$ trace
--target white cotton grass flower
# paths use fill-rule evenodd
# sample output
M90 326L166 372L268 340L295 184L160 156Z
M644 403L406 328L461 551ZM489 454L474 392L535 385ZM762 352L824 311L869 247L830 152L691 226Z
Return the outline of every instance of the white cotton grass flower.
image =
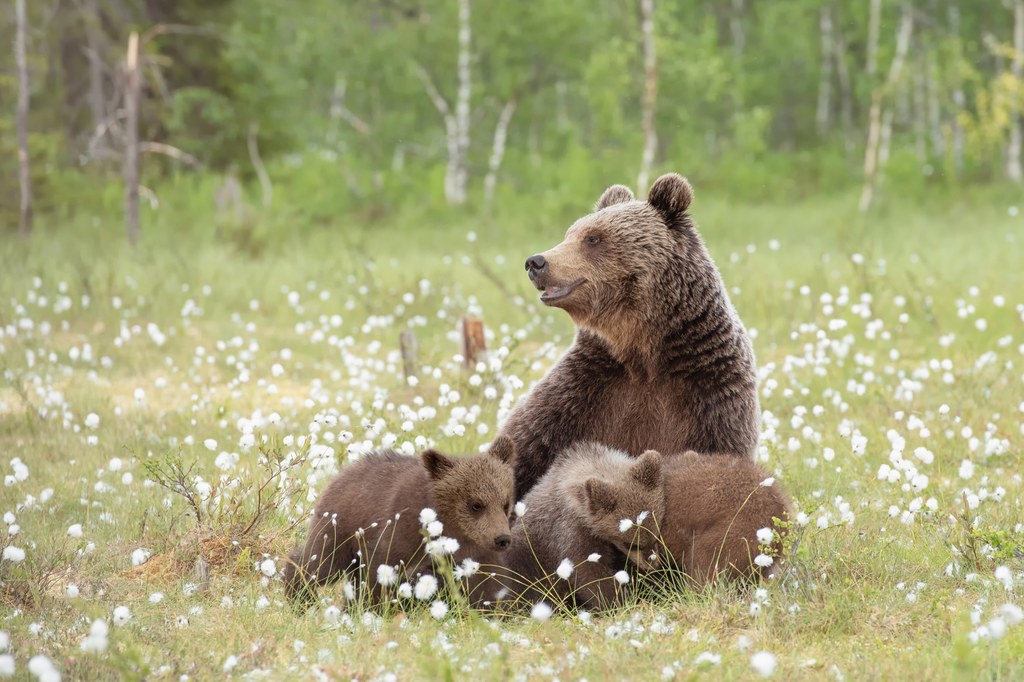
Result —
M545 622L550 619L553 613L553 608L545 602L539 602L533 606L531 610L531 618L539 622Z
M1011 591L1013 588L1014 578L1011 569L1005 565L1001 565L995 569L994 576L1003 586L1007 591Z
M771 487L775 482L775 477L768 477L761 481L758 487Z
M629 574L624 570L620 570L615 573L613 577L616 582L620 585L625 585L629 583L630 579Z
M619 532L624 533L631 529L634 526L634 522L630 519L621 519L619 522Z
M341 616L341 612L340 608L333 604L324 609L323 615L324 621L329 624L334 624L338 622Z
M114 625L119 627L125 625L130 620L132 616L128 607L120 605L113 610L113 621Z
M399 576L396 567L390 565L382 564L377 567L377 575L376 577L378 584L385 587L393 585L397 582Z
M460 565L455 568L454 575L456 579L464 579L472 576L480 569L480 563L468 557L462 561Z
M520 518L526 515L527 509L527 505L522 501L518 501L514 506L514 512L517 518Z
M0 657L0 677L12 677L16 671L16 666L14 658L9 654L2 654Z
M769 555L761 553L754 558L754 563L758 566L764 568L770 567L774 563L774 559Z
M707 667L720 665L722 658L721 654L717 654L707 651L697 655L694 661L694 666L699 667L705 666Z
M41 682L59 682L62 677L50 659L44 655L35 655L29 661L28 666L29 672L37 678Z
M259 563L259 571L265 576L269 578L273 577L277 572L276 564L273 559L268 558Z
M1007 603L1000 607L1000 615L1006 622L1009 626L1015 626L1023 622L1024 622L1024 610L1020 607L1011 603Z
M423 574L417 581L414 590L414 595L417 600L424 601L430 599L436 594L438 587L438 580L431 574Z
M597 563L601 560L602 554L594 552L587 556L587 561L591 563Z
M774 532L772 528L768 527L765 527L757 530L756 535L758 544L763 545L768 545L774 540Z
M8 650L10 646L10 638L9 634L5 631L0 631L0 652L4 652Z
M426 524L426 529L430 537L435 538L439 536L443 533L443 523L439 520L434 520Z
M149 595L149 603L155 604L160 603L164 598L164 594L161 592L155 592Z
M570 559L564 558L560 563L556 570L556 574L563 580L569 580L574 570L574 564Z
M759 675L763 677L769 677L773 675L777 667L777 659L775 655L766 651L761 651L751 655L750 664Z
M203 441L204 446L210 451L215 451L218 446L218 441L212 438L208 438Z
M90 429L95 429L99 427L100 421L100 417L95 413L90 412L85 418L84 423L85 426Z
M132 566L135 567L142 565L150 558L151 554L149 551L143 548L138 548L133 551L131 556Z
M68 583L65 588L65 593L68 597L73 599L78 597L80 595L80 591L77 585L73 583Z
M81 644L81 649L88 653L104 653L108 647L108 640L109 628L106 622L101 619L97 619L92 622L89 633Z
M9 545L4 548L2 556L3 560L9 561L13 563L21 563L26 557L26 553L24 549L13 545Z
M419 521L422 527L426 527L437 519L437 513L431 508L427 507L422 509L419 515Z
M449 610L447 603L441 600L435 600L430 607L430 615L437 620L441 620L448 614Z
M413 596L413 588L411 584L407 582L402 582L397 589L397 597L404 599L411 599Z

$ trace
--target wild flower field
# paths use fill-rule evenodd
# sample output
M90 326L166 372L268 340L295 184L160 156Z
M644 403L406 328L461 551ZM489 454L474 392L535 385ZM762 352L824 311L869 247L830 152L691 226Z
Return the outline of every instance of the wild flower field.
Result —
M522 272L522 259L559 241L564 226L512 239L424 225L414 236L382 231L287 242L257 261L209 243L152 239L136 252L101 246L114 230L4 244L0 290L0 465L5 484L0 489L0 677L52 679L510 679L1003 679L1024 679L1024 297L1024 218L1002 206L925 213L914 206L863 225L839 209L723 207L701 214L696 217L754 340L760 368L763 432L759 458L796 500L798 542L782 576L755 589L726 586L639 603L603 617L552 615L494 620L466 613L429 595L417 605L372 612L347 604L342 585L323 591L320 602L303 614L286 603L279 578L282 558L305 535L306 515L315 496L347 460L374 448L470 453L489 442L511 407L571 343L572 326L561 312L543 308ZM459 319L469 313L485 320L489 358L467 371L459 356ZM416 333L420 368L407 382L397 339L406 329Z

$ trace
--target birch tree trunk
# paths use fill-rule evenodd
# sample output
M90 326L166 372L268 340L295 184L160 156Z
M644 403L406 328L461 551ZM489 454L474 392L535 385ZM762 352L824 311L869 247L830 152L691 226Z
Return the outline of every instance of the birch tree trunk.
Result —
M856 144L854 137L853 124L853 94L847 59L846 43L840 31L835 26L834 29L836 34L833 42L835 62L840 89L840 120L843 127L845 147L848 153L852 152Z
M100 21L99 11L96 0L82 0L81 6L87 42L90 80L89 85L89 101L91 114L93 119L94 133L102 128L107 121L106 98L104 84L103 41L99 23Z
M928 159L927 126L928 118L926 84L928 62L924 53L918 48L913 64L913 76L911 89L911 122L915 143L915 151L919 161L923 164Z
M732 37L734 55L736 59L741 59L744 53L745 47L745 30L742 22L745 6L745 0L732 0L732 12L730 16L730 30Z
M821 7L820 18L821 46L821 63L816 120L818 134L824 136L829 132L831 120L831 106L833 67L835 52L831 9L828 5Z
M938 65L935 54L932 49L926 56L926 81L928 120L930 133L933 158L940 159L945 155L946 142L942 127L942 110L940 98Z
M639 173L637 179L638 195L645 195L648 189L649 177L657 146L657 139L654 121L654 117L657 94L657 67L653 17L654 13L654 0L640 0L641 16L641 25L645 70L645 94L643 106L643 123L644 145Z
M902 18L897 36L895 53L885 83L876 89L873 94L869 118L869 125L864 166L864 182L858 207L862 213L869 210L873 201L878 181L878 175L888 159L889 140L891 136L892 112L891 108L883 113L884 99L890 94L898 83L909 48L913 27L913 10L909 3L903 5Z
M1005 170L1007 178L1013 182L1020 183L1024 180L1021 162L1022 132L1022 118L1020 108L1020 99L1018 97L1011 110L1009 126L1009 137L1006 152L1006 163ZM1024 78L1024 0L1014 0L1013 5L1014 18L1013 33L1014 56L1011 65L1011 72L1018 87L1022 86L1022 78Z
M28 236L32 231L32 201L28 136L29 92L29 80L26 51L27 20L24 0L15 0L16 25L15 54L18 83L18 93L16 109L16 119L19 168L20 202L19 235Z
M866 57L866 70L869 77L873 77L877 71L877 59L880 36L881 10L881 0L870 0L867 52Z
M138 64L139 58L139 34L133 31L129 37L128 48L125 63L125 85L124 98L125 120L125 144L123 162L124 197L126 229L129 243L135 246L139 237L139 163L138 118L139 99L141 86Z
M952 97L954 108L952 115L952 149L954 169L958 171L962 170L964 157L964 130L960 118L966 107L966 98L960 73L960 63L962 59L962 53L957 49L956 54L956 79L952 92ZM960 37L960 12L955 0L951 0L948 9L948 18L951 32L955 39L954 45L959 45Z
M460 205L466 202L468 176L467 161L470 137L471 55L470 48L471 36L470 13L470 0L459 0L459 30L458 35L459 49L457 70L458 74L458 88L456 100L455 115L458 154L456 167L453 172L454 181L452 203Z
M507 102L498 118L493 138L492 151L489 162L488 172L485 178L484 196L486 209L489 213L493 204L494 194L497 182L497 176L504 154L508 128L517 106L517 99L512 99Z

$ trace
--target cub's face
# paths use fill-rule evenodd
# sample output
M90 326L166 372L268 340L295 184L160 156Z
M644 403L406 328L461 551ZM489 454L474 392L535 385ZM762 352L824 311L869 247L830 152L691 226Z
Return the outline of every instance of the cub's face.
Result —
M660 454L654 451L646 451L629 469L627 475L620 480L611 481L595 478L588 479L578 493L578 499L582 503L593 533L600 539L613 545L635 564L646 571L656 568L661 564L657 553L661 543L657 522L664 516L664 485Z
M511 545L510 521L514 503L514 475L511 463L514 456L514 446L508 437L500 437L494 441L487 455L449 458L433 450L426 451L421 456L432 482L437 513L444 526L444 535L458 539L465 548L502 552Z
M618 185L609 188L597 203L595 212L580 219L570 227L561 243L545 252L530 257L526 262L527 275L541 294L540 300L548 305L565 309L579 326L601 331L601 320L623 308L635 307L655 292L662 273L671 268L682 246L677 222L689 204L691 193L690 186L680 176L670 175L655 182L648 202L636 201L628 188Z

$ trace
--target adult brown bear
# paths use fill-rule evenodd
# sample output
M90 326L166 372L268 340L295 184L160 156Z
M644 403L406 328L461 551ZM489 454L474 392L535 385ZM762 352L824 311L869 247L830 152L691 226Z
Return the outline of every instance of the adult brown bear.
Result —
M662 177L652 186L647 201L637 201L629 189L618 184L605 191L593 212L572 224L560 245L526 260L526 268L544 303L567 311L579 329L573 346L514 410L500 432L513 440L516 447L516 493L521 499L551 465L557 454L578 440L597 441L637 456L649 448L663 452L696 452L754 457L760 431L754 354L746 330L732 306L718 270L707 251L687 211L692 199L692 188L682 176L671 174Z

